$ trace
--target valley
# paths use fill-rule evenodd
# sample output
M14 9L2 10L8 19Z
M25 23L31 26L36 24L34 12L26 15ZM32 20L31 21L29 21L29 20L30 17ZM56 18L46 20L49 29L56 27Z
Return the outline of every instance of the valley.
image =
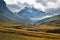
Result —
M57 16L55 12L54 14L50 13L52 14L44 12L41 10L39 10L33 7L26 7L28 6L25 7L20 11L16 13L13 12L8 8L6 2L5 4L5 0L0 0L0 40L60 40L60 14L57 13ZM13 4L13 6L14 6L14 5Z
M36 26L38 27L28 28L24 27L24 28L20 25L22 24L13 23L5 21L7 22L2 22L1 20L0 25L0 40L60 40L60 34L58 33L56 33L46 32L50 30L60 29L60 27L59 26L55 27L57 26L50 26L43 24L45 25ZM17 27L21 27L22 28L17 28Z

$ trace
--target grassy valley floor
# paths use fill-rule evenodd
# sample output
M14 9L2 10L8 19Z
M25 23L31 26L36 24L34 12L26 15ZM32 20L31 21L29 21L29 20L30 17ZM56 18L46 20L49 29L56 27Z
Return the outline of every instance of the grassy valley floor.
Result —
M56 34L43 32L38 32L28 31L25 29L19 29L7 28L1 28L0 31L0 40L60 40L60 34Z
M6 22L8 23L4 22L5 23L0 22L0 40L60 40L60 34L56 33L52 33L48 32L45 31L51 30L60 29L59 25L58 27L54 26L40 25L42 26L31 28L20 28L22 29L14 28L15 27L20 26L22 25L18 24L14 23L16 24L12 23Z

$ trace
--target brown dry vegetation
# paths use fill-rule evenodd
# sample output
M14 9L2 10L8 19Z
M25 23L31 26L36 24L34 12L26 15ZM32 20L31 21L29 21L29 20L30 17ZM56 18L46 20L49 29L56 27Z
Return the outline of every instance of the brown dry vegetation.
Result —
M31 40L39 40L37 39L42 40L46 40L44 39L49 40L59 40L60 38L60 34L56 34L43 32L37 32L29 31L25 29L20 29L8 28L0 28L0 32L4 33L8 33L9 35L14 34L15 36L18 35L18 38L20 34L20 37L25 38L29 40L31 37ZM7 37L7 36L6 35L6 37ZM14 37L13 36L13 38L14 38Z
M41 25L37 27L34 27L34 28L22 28L22 29L17 29L17 28L14 28L15 26L21 26L21 24L18 24L18 23L9 23L9 22L4 22L4 23L3 22L0 22L0 40L60 40L60 34L55 34L55 33L47 33L46 31L48 30L55 30L55 29L60 29L60 27L55 27L55 26ZM24 26L24 25L23 25ZM14 26L14 27L13 26ZM11 27L11 28L10 28Z

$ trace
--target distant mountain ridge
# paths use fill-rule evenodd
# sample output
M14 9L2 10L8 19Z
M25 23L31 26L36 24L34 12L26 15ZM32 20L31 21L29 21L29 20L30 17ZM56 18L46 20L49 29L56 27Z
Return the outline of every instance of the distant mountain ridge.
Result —
M38 17L41 18L45 17L46 16L50 16L50 15L42 11L40 11L34 8L29 8L27 7L25 8L18 13L18 15L21 15L25 17L32 18L32 19L35 18L37 19ZM60 19L60 14L55 15L53 17L53 15L50 17L49 17L35 21L30 19L33 23L32 22L33 26L35 26L39 25L45 22L56 20Z
M32 20L31 21L29 17L26 17L26 16L35 17L36 16L37 17L41 16L39 13L40 13L40 11L37 10L35 8L28 8L28 7L25 7L22 11L20 11L20 14L22 14L24 12L24 15L19 15L19 13L17 15L10 11L7 7L6 4L4 0L0 0L0 13L1 13L1 17L8 19L9 18L10 20L15 21L20 23L32 23ZM28 14L25 15L25 12L24 11L28 12ZM43 17L43 14L41 10L41 13ZM33 16L34 14L35 16ZM21 13L21 12L23 12ZM2 13L1 12L2 12ZM37 14L37 15L36 15ZM46 14L45 14L46 15Z
M25 7L25 8L21 10L21 11L17 14L20 15L27 17L27 15L30 19L30 17L34 18L35 17L40 17L48 15L44 12L42 11L40 11L38 10L33 7L32 8L28 7Z
M35 7L29 8L31 7L26 7L19 12L18 13L14 13L12 12L8 9L4 0L0 0L0 21L2 19L11 20L13 22L22 23L23 24L27 24L28 26L28 24L33 26L40 25L42 23L56 19L60 19L60 14L55 16L50 17L42 19L39 19L40 18L42 18L48 15L49 17L50 15L42 11L40 11L34 8ZM35 18L35 19L34 20L34 18ZM38 20L37 19L38 17Z
M33 24L34 22L39 21L37 20L35 21L35 20L33 20L34 18L41 18L48 15L48 14L45 13L46 12L40 11L34 8L34 7L31 7L31 8L30 7L26 7L19 12L17 13L20 16L23 16L29 18ZM40 19L39 20L40 20Z
M60 22L60 14L47 18L43 19L44 20L39 20L39 21L34 23L37 23L33 25L36 25L47 24L47 22L48 22L54 21L55 22L54 20L58 21L59 20ZM49 23L49 24L50 24L51 23Z
M29 22L29 20L22 16L19 16L15 14L8 9L4 0L0 0L0 13L1 17L5 18L9 19L8 18L12 21L14 21L20 23L20 22L25 23L26 21ZM25 19L25 20L24 21L24 19Z

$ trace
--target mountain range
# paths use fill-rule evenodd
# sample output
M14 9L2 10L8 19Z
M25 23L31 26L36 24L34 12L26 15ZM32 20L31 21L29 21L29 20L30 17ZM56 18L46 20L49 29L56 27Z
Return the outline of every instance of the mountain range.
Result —
M53 20L60 19L60 14L56 15L52 16L54 15L50 15L42 11L40 11L36 9L33 7L29 8L31 7L26 7L19 12L18 13L14 13L10 11L6 5L5 1L4 0L0 0L0 20L6 20L4 19L8 20L19 23L28 24L35 26L36 26L42 23Z
M38 25L49 24L47 23L51 24L51 22L55 22L56 21L60 22L60 14L59 14L57 15L56 15L46 18L42 20L40 20L37 22L35 22L35 25ZM59 24L60 24L60 23L59 22Z
M21 23L19 22L25 23L25 21L29 22L29 20L22 16L19 16L10 11L6 5L5 1L4 0L0 0L0 16L1 14L0 19L2 16L4 20L4 18L11 20L12 21L18 22ZM25 19L25 20L24 21L24 19Z

